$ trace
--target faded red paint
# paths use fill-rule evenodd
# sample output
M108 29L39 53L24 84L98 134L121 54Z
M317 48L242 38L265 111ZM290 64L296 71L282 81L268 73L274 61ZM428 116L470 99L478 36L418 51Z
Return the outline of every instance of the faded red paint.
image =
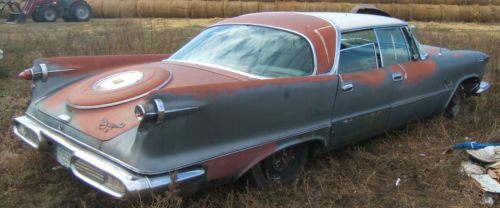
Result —
M132 65L144 63L157 62L170 57L170 54L153 54L149 55L119 55L97 56L83 56L63 57L59 57L43 58L39 60L48 64L49 72L51 68L62 69L69 69L70 71L57 72L59 74L72 76L76 74L80 74L83 72L89 72L112 68L122 66Z
M72 118L69 124L84 133L90 136L103 141L111 139L123 133L131 128L138 126L139 122L135 116L134 111L135 106L143 100L140 99L116 106L90 110L80 110L68 107L67 104L67 98L76 88L79 84L74 84L66 87L52 95L42 102L40 109L43 112L55 118L62 114L69 114ZM107 132L99 130L99 125L103 118L110 122L118 124L122 123L126 125L122 128L115 128Z
M245 172L262 160L270 155L276 151L277 144L273 142L249 149L227 155L210 160L204 163L207 168L207 180L221 179L237 175Z
M332 67L336 51L336 30L331 23L323 19L309 15L289 12L267 12L269 13L248 14L224 20L218 23L217 25L226 24L246 24L261 25L281 28L297 32L304 35L306 37L311 41L316 50L318 74L328 73Z
M437 69L437 65L432 58L428 58L427 60L423 61L415 61L397 65L388 66L387 69L391 72L399 72L407 78L403 82L405 86L411 86L417 84L424 79L431 77Z
M167 81L170 75L170 72L160 67L152 67L127 67L110 71L94 76L79 83L75 88L75 90L70 93L67 99L71 105L76 106L86 107L111 104L142 95L156 88L158 88ZM120 89L105 91L98 91L93 89L95 84L100 80L114 74L122 73L129 71L139 71L143 73L142 79L130 86Z
M354 81L354 82L367 85L374 87L376 87L381 86L384 82L386 78L386 74L384 70L382 69L373 69L369 70L365 70L357 72L343 74L341 75L344 81L345 80Z
M261 80L245 78L246 77L234 73L219 69L211 68L203 66L203 68L195 68L202 71L194 71L186 70L197 66L190 63L173 62L168 62L166 63L168 69L174 74L174 78L170 84L158 91L160 93L166 93L171 92L177 94L189 94L197 96L212 96L220 94L225 94L232 93L238 90L268 86L295 83L310 83L332 81L337 79L337 76L316 76L294 77L287 78L267 79ZM224 80L220 77L213 81L214 77L205 75L206 72L216 73L218 74L222 73L226 76ZM231 80L226 78L229 76L234 79ZM239 79L233 78L235 75Z

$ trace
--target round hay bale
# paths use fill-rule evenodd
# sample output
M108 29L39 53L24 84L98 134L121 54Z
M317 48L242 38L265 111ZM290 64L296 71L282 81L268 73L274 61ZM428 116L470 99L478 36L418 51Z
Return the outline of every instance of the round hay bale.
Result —
M442 5L442 21L460 21L460 17L459 6L457 5Z
M500 7L498 6L492 6L491 9L492 7L492 11L493 15L492 18L492 22L500 22Z
M476 3L479 5L487 5L491 4L491 0L476 0Z
M436 5L426 4L427 5L421 4L411 4L411 9L412 7L411 14L412 20L425 21L440 21L442 17L440 5Z
M103 1L103 17L110 18L115 18L120 17L120 11L119 9L121 5L122 1L120 0L105 0L107 1Z
M500 0L491 0L491 4L496 5L500 5Z
M242 12L242 6L241 1L227 1L225 2L224 3L224 16L227 17L234 17L240 15Z
M188 0L172 0L171 7L171 15L168 17L176 17L185 18L189 17L189 5L190 1Z
M156 1L148 0L138 0L137 3L137 11L138 17L154 17L155 12L154 9L155 8L154 3Z
M120 12L120 17L136 17L138 16L137 7L137 0L122 0L122 1L119 8Z
M223 1L208 1L207 4L207 17L211 18L216 17L224 17L223 6Z
M307 2L294 2L294 5L295 11L300 11L302 12L307 11Z
M191 0L189 4L189 17L194 18L207 18L207 1L203 0Z
M327 2L326 1L325 6L326 11L331 12L340 12L342 4L341 3L333 2Z
M392 5L390 4L374 4L375 7L391 15L392 15Z
M171 11L172 11L171 6L172 1L168 0L154 0L154 5L153 12L152 16L157 17L170 17Z
M409 5L403 4L392 4L391 14L395 17L405 20L409 20L412 19L411 14L411 9Z
M323 2L307 2L306 6L306 10L308 11L321 12L326 11L325 3Z
M92 8L93 16L96 17L103 17L103 2L105 1L99 0L87 0L87 2L90 6Z
M472 22L475 18L474 19L473 8L470 6L460 6L459 9L460 20L464 22Z
M243 14L254 13L259 11L259 6L258 2L254 1L244 1L242 2L241 3L241 13Z
M473 13L476 14L477 14L477 20L481 22L490 22L494 21L494 17L493 19L494 14L494 10L489 6L474 6L473 9Z
M275 8L279 11L295 11L294 2L288 1L284 1L282 2L277 2L276 5L277 8Z
M274 2L263 2L259 1L259 12L263 12L274 11L276 10L276 3Z

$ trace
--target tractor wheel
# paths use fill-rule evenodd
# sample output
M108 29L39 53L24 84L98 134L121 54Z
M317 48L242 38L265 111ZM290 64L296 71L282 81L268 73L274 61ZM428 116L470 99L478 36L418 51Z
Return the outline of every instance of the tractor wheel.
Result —
M33 11L32 16L32 20L35 22L42 22L42 20L40 14L40 8L37 8Z
M38 11L40 11L39 16L40 16L40 20L44 22L55 22L59 17L59 13L56 7L50 6L46 6L48 7L43 7Z
M90 6L85 2L83 1L79 1L71 6L70 13L71 19L73 19L73 21L77 21L82 22L90 20L90 19L92 15L92 10Z
M308 154L308 146L304 145L296 145L284 149L277 152L262 161L250 170L248 174L251 183L252 183L258 187L263 187L267 185L272 182L285 183L290 183L296 180L303 169L307 160Z

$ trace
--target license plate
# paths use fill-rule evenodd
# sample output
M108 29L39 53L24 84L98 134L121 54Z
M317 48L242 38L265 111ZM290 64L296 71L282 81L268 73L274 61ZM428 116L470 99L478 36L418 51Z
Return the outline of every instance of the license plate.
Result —
M70 166L71 156L71 152L67 149L64 147L60 145L57 145L56 148L56 158L59 163L63 166L67 168L71 167Z

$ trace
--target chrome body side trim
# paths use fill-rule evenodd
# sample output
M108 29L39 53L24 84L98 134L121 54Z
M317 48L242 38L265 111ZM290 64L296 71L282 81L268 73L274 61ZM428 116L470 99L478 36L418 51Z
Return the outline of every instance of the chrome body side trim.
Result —
M46 65L47 64L41 63L43 64L39 64L41 69L42 79L43 82L47 81L48 77L48 69Z
M202 168L195 168L183 171L181 170L175 173L167 173L159 175L150 176L137 174L94 153L79 145L74 143L63 136L44 127L40 124L27 116L23 116L15 119L14 131L17 137L34 148L40 150L49 150L48 145L59 145L67 149L70 154L70 166L69 168L76 177L105 193L117 198L124 198L128 196L138 196L151 193L155 190L167 188L175 183L181 189L183 185L187 185L193 184L198 185L205 180L205 170ZM75 163L77 160L81 160L102 172L108 177L114 177L124 186L125 193L113 190L102 183L91 178L82 173L76 168ZM39 144L35 145L18 131L20 125L31 130L36 132L39 137Z

